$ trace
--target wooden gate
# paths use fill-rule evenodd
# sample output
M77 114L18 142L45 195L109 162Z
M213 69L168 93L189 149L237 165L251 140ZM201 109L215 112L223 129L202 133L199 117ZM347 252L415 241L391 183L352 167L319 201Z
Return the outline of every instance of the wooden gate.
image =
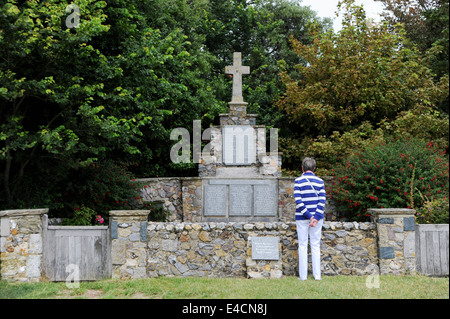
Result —
M110 241L108 227L104 226L48 226L44 236L44 271L47 278L52 281L75 281L73 280L86 281L97 280L111 277L111 256Z
M416 226L416 269L418 273L433 276L449 276L449 224L420 224Z

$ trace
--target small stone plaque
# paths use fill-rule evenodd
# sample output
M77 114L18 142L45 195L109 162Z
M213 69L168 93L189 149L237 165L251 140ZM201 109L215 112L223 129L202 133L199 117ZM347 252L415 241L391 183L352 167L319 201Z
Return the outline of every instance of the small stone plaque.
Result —
M252 212L252 185L230 185L230 207L229 216L251 216Z
M377 221L377 223L382 224L394 224L394 219L392 218L378 218Z
M395 254L394 249L393 247L380 247L379 250L379 258L382 259L393 259L395 258Z
M204 216L225 216L227 211L227 185L208 185L204 187L205 202L204 203Z
M404 221L404 231L415 231L416 227L415 226L415 217L406 217L402 220Z
M111 224L110 232L111 234L111 239L117 239L118 237L118 222L116 221L112 221Z
M279 237L251 237L252 251L252 260L280 260L279 251Z
M278 194L277 187L273 185L254 185L254 198L255 216L276 216L278 203Z

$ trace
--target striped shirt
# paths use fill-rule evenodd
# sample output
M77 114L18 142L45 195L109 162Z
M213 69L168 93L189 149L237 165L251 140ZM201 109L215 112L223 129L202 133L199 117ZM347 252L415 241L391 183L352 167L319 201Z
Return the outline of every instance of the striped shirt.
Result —
M295 220L301 220L310 219L313 215L316 220L323 219L326 197L324 181L309 170L295 180L294 189L294 196L296 204Z

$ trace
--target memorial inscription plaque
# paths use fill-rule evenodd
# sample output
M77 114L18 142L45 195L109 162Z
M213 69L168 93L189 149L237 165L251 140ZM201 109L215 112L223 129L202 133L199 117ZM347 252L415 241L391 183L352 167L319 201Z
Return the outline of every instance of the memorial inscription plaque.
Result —
M230 185L230 216L251 216L252 210L252 185Z
M207 185L204 189L205 194L204 211L205 216L226 216L227 212L227 185Z
M203 181L204 193L204 199L203 216L210 221L215 221L219 218L230 218L234 221L238 220L243 221L248 219L257 220L276 218L278 209L278 184L277 180L249 179L212 179Z
M252 260L280 260L279 251L279 237L251 237L252 251Z
M277 196L278 194L276 185L254 185L254 204L255 216L275 216L277 211L277 205L278 201Z

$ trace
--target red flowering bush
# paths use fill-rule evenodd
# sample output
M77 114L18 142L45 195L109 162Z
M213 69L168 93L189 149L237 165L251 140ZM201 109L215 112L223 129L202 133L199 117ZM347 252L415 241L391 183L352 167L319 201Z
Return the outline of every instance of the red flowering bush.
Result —
M367 208L419 208L423 206L426 198L431 199L436 198L448 199L449 193L449 161L445 151L437 150L432 143L416 139L394 139L384 142L377 142L366 148L357 150L343 162L335 167L332 171L334 177L328 193L336 203L339 215L348 220L367 221L370 217L367 213Z

